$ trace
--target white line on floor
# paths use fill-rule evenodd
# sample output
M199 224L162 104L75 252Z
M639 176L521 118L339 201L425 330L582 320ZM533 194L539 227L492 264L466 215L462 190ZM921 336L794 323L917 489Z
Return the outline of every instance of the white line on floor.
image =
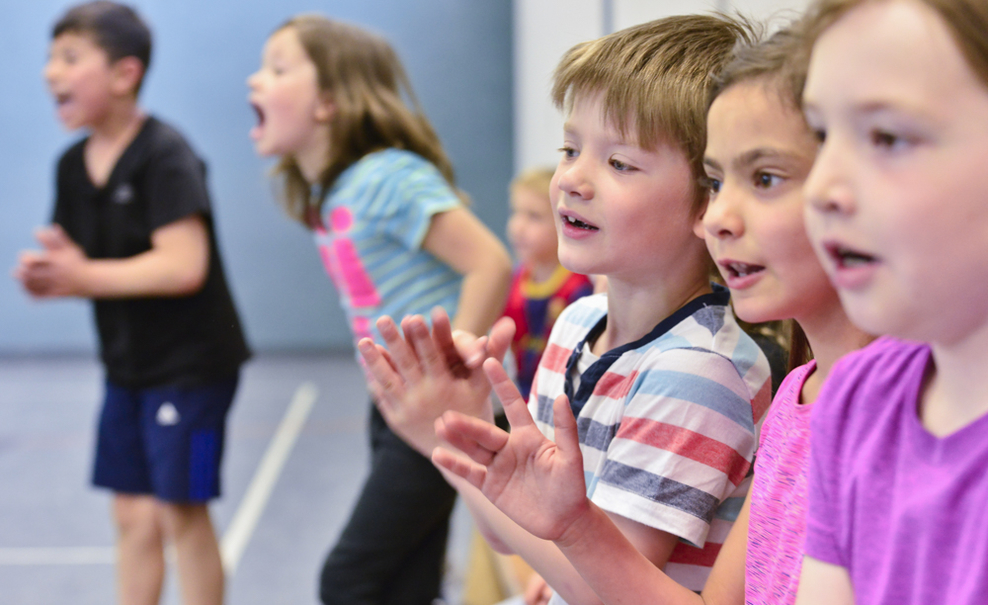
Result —
M272 490L307 418L317 398L318 390L312 382L305 382L298 387L280 424L221 542L220 547L224 568L228 576L233 575L269 498Z
M0 565L72 565L115 564L115 549L111 547L62 547L42 548L27 547L23 548L0 548Z

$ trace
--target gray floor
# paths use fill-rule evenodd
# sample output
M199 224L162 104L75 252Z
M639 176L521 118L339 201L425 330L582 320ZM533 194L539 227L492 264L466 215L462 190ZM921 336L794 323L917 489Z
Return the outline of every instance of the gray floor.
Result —
M246 366L228 430L224 477L225 496L212 507L219 536L223 536L244 500L244 496L299 386L309 381L317 388L317 400L284 464L233 576L228 580L227 605L316 604L315 580L323 556L344 522L367 467L366 419L367 397L359 368L350 355L298 355L257 357ZM89 357L24 358L0 357L0 605L105 604L114 603L113 532L109 518L109 497L88 486L96 411L101 392L101 372L97 363ZM469 529L469 517L458 507L450 551L451 570L447 588L448 601L455 604ZM167 586L163 604L179 603L173 581Z

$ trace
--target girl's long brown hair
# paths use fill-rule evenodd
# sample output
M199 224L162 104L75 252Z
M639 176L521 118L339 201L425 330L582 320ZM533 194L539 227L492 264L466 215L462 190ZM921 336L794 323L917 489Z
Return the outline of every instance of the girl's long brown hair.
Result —
M435 132L419 105L397 54L385 39L353 25L329 19L319 15L301 15L288 20L275 31L293 28L309 59L315 64L320 89L336 107L329 124L330 146L326 164L321 173L317 195L313 195L311 184L305 180L295 159L290 154L283 157L275 169L275 175L281 177L284 189L281 201L287 214L310 228L318 223L319 210L324 194L346 168L369 153L388 148L404 149L418 154L435 166L455 190L453 168ZM456 191L466 201L464 193Z

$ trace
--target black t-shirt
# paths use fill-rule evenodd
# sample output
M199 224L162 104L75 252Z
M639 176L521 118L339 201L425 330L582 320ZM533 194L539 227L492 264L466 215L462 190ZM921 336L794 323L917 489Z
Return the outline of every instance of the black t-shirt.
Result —
M97 188L87 175L83 155L85 139L72 146L62 155L57 168L57 200L53 218L91 258L126 258L150 250L152 231L196 213L203 217L209 234L209 264L207 280L199 291L189 296L94 300L95 317L100 339L101 353L109 380L120 386L134 388L168 385L192 386L231 376L250 355L225 279L217 247L205 177L205 164L198 158L178 131L153 117L148 117L137 135L118 160L105 186Z

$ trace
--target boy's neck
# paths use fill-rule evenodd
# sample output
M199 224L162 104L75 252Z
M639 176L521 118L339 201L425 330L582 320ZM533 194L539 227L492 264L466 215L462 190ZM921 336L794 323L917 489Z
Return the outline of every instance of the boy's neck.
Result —
M644 285L626 282L609 274L607 287L608 307L607 324L605 330L592 346L592 352L597 356L615 348L636 341L649 333L662 321L689 302L698 297L712 292L712 288L706 276L701 274L695 278L678 282L672 287L659 281Z
M147 117L133 100L120 101L108 112L106 118L90 128L90 133L84 152L87 173L94 184L99 187L105 185L117 162L124 151L138 134Z
M99 123L90 126L90 135L89 140L100 146L108 146L122 143L127 144L132 140L143 123L146 116L137 103L135 99L129 97L125 99L119 99L115 101L113 106Z

